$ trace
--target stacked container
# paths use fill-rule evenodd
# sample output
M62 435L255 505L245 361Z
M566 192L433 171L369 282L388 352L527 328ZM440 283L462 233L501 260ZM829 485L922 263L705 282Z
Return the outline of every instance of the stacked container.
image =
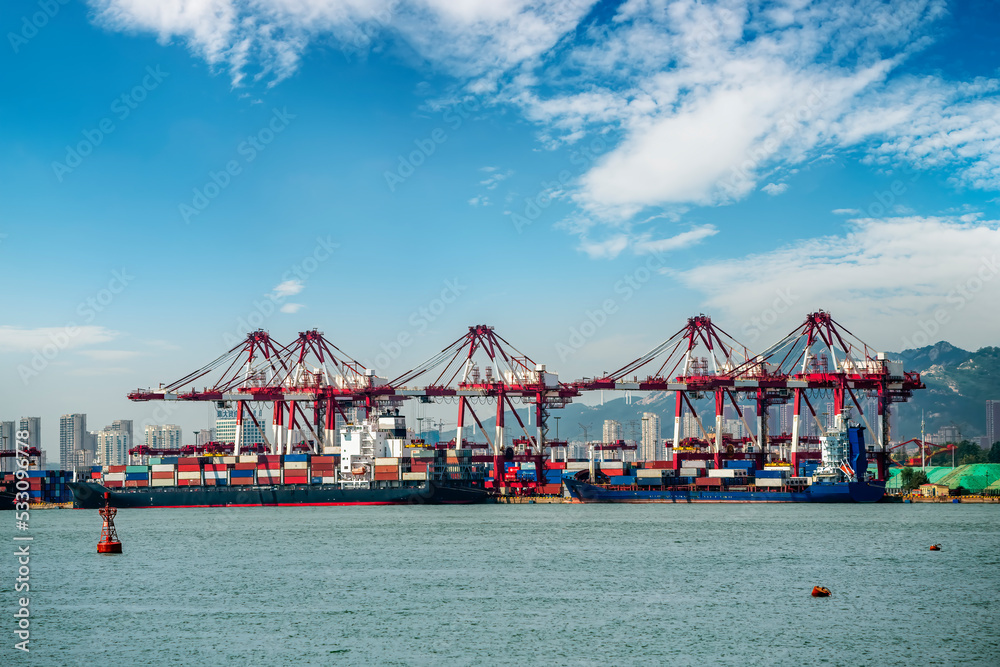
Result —
M200 486L202 483L202 470L198 457L179 457L177 465L177 486Z
M294 455L285 455L282 468L284 484L305 484L309 483L309 454L296 454Z
M125 487L130 488L145 487L149 487L149 467L144 465L128 465L125 471Z
M228 484L228 471L226 463L207 463L203 465L204 485L209 486L224 486Z
M317 484L327 484L336 482L336 476L335 469L338 463L338 457L330 455L313 455L310 461L311 467L310 475L312 483Z
M230 485L254 485L256 475L255 475L257 464L256 460L250 461L242 460L249 457L240 457L240 461L231 465L229 472L229 481Z
M177 468L174 464L155 463L151 465L150 482L150 486L154 487L175 486L176 482Z
M276 485L281 483L281 461L282 457L279 455L259 455L257 458L257 483L263 485Z
M398 481L400 478L400 459L393 457L381 457L375 459L374 478L375 481Z

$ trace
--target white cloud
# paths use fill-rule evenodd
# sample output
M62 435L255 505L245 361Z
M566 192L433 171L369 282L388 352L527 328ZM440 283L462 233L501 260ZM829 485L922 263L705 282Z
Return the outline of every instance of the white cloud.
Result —
M274 288L273 293L275 297L280 298L297 295L304 289L304 283L300 280L293 279L282 282Z
M279 308L282 313L292 314L297 312L305 306L303 304L295 303L286 303Z
M760 189L770 196L776 196L785 192L789 187L787 183L769 183Z
M705 239L715 235L719 231L712 225L702 225L668 238L659 239L641 238L634 243L634 250L638 254L671 252L694 245Z
M43 327L31 329L8 326L0 326L0 351L11 351L16 352L40 350L44 348L53 346L57 349L67 349L84 347L110 341L117 337L120 333L100 326L83 326Z
M861 215L862 211L858 209L850 208L841 208L830 211L836 215L845 215L854 216Z
M803 320L806 313L822 308L831 312L838 321L884 349L899 350L907 341L920 346L918 331L934 330L929 342L945 339L970 345L995 344L995 332L1000 330L1000 311L993 307L1000 299L1000 221L977 222L968 216L954 217L912 217L854 220L849 233L799 242L762 254L703 264L678 274L684 283L705 295L707 307L723 310L730 321L743 325L725 327L744 344L771 343ZM768 336L762 336L757 322L767 312Z
M606 240L598 242L582 239L578 248L594 259L614 259L624 250L629 246L629 238L625 235L618 235Z
M78 353L97 361L108 362L120 361L140 356L141 352L126 350L82 350Z
M513 170L499 171L494 168L484 168L490 175L479 183L489 189L495 189L499 184L499 183L513 175L514 171Z
M90 0L98 23L116 29L155 33L162 42L180 40L214 67L228 70L237 84L248 74L273 83L292 74L311 42L334 43L349 52L396 46L420 67L456 76L463 92L513 106L539 127L540 140L548 147L573 142L585 147L587 136L609 142L608 150L574 163L583 173L571 192L580 217L589 219L579 247L594 257L611 257L644 238L630 228L633 218L690 204L719 205L739 200L759 189L776 196L798 166L852 151L875 165L949 169L955 187L1000 189L1000 80L983 78L964 82L901 73L901 65L935 38L948 8L945 0L818 2L791 0L763 5L753 0L626 0L608 17L591 14L592 0L182 0ZM502 179L498 167L487 167L482 185L493 190ZM598 226L604 226L607 240L593 241Z
M588 12L592 2L585 0L463 0L412 0L404 3L393 0L229 0L90 0L99 23L114 29L155 33L164 44L177 37L212 65L228 69L235 84L241 83L248 71L257 70L257 75L276 81L292 75L311 41L324 41L329 34L347 52L365 52L375 40L399 39L425 60L461 77L480 78L479 88L491 89L496 76L547 51Z

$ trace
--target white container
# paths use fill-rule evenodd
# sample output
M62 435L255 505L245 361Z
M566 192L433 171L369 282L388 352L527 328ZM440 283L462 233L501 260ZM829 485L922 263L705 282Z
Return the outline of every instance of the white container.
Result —
M375 466L399 466L400 459L396 457L375 457Z
M303 470L308 469L308 462L304 461L287 461L283 463L286 470Z
M680 476L685 477L694 477L701 476L698 468L688 467L682 467L679 472Z
M150 487L166 487L175 486L174 480L164 479L154 479L150 481Z
M334 483L337 481L336 477L322 477L322 483L326 484L329 483Z
M759 487L782 487L784 480L777 478L756 478L755 485Z
M427 472L403 472L402 475L402 481L425 481L427 478Z
M154 464L150 467L152 472L172 472L176 470L176 466L172 464Z
M240 463L256 463L258 460L258 456L254 454L255 455L241 455L238 457Z
M638 478L659 478L663 476L664 470L660 469L639 469L635 471Z
M589 469L589 463L585 461L571 461L567 463L567 470L582 470Z
M103 477L105 481L125 481L125 473L124 472L120 473L104 473Z
M708 477L713 478L736 478L736 471L733 469L712 469L708 471Z
M223 457L222 458L222 463L227 464L234 464L238 461L236 456L225 456Z
M202 473L199 471L181 471L177 473L178 479L195 480L200 480Z

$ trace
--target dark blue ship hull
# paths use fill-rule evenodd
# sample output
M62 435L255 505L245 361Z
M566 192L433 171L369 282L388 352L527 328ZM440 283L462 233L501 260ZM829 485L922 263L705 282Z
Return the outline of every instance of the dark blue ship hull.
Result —
M106 492L110 506L120 508L159 507L232 507L308 505L319 506L347 505L438 504L467 504L487 502L492 499L484 489L471 486L449 486L427 482L393 486L388 485L369 488L349 487L345 488L335 484L305 485L191 487L157 487L110 489L95 482L68 483L74 495L74 507L96 509L104 506Z
M846 482L827 484L816 484L805 487L802 491L770 490L734 491L723 489L715 490L693 489L689 487L612 487L605 485L594 485L567 477L563 480L571 496L577 501L587 503L774 503L785 502L868 503L877 502L883 497L885 489L883 482Z

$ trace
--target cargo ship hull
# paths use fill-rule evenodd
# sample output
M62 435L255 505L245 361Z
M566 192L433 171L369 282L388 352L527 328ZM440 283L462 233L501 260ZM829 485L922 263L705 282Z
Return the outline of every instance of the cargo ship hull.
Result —
M870 503L879 501L884 495L884 482L848 482L810 485L801 491L741 491L692 489L684 487L624 488L595 485L565 477L564 482L572 498L576 501L586 503L771 503L804 502L847 503L857 502Z
M95 482L77 482L68 484L74 495L74 508L96 509L104 506L106 492L110 506L121 508L160 507L228 507L297 506L456 504L470 504L486 502L491 498L485 490L472 487L439 485L431 482L405 486L365 488L347 487L331 484L289 485L273 486L155 487L112 489Z

